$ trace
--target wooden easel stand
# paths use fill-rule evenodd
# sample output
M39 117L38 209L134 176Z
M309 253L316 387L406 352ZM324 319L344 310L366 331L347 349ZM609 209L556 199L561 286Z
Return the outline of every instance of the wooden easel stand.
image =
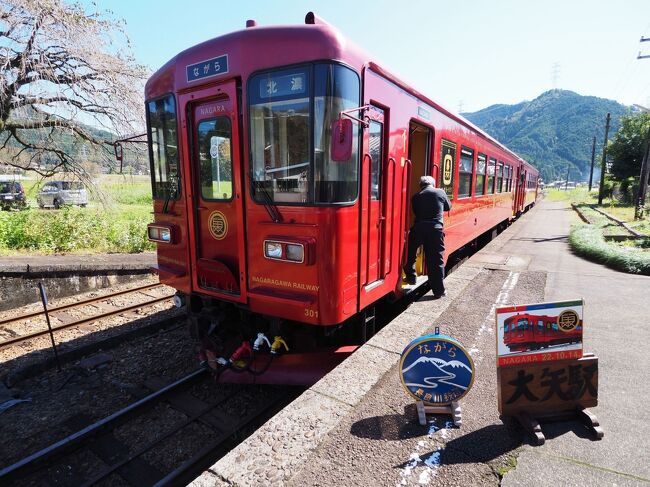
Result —
M521 425L526 431L532 435L534 444L538 446L544 444L546 439L540 425L540 422L551 421L565 421L578 419L594 432L596 438L600 439L604 437L604 432L595 414L585 408L577 407L573 410L570 410L542 415L532 415L524 410L513 416Z
M425 426L427 423L426 414L437 415L439 414L452 416L453 420L455 426L460 427L462 424L462 412L460 402L455 401L448 405L434 406L426 405L421 401L416 401L416 407L418 415L419 424Z

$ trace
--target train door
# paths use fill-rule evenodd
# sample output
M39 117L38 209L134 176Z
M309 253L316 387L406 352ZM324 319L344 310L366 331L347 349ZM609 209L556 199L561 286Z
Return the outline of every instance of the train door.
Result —
M415 122L411 122L409 128L408 150L409 158L411 162L411 174L408 191L408 197L407 204L404 211L408 212L406 217L409 222L408 229L412 226L415 220L415 216L410 208L410 201L412 196L416 193L420 191L419 181L422 176L431 174L430 165L431 143L433 136L431 129ZM423 254L422 247L418 251L416 262L416 274L421 275L425 273ZM438 182L437 171L435 171L434 176ZM405 255L407 251L405 247L404 251Z
M515 205L514 212L516 216L520 215L523 211L525 196L526 186L525 188L526 180L526 172L523 165L519 165L517 169L516 191L515 198Z
M367 286L383 279L385 267L383 261L385 246L381 243L385 240L386 220L383 203L385 190L387 185L384 177L385 167L384 160L385 156L384 139L384 115L383 110L372 106L365 115L369 125L364 131L363 146L363 180L361 208L362 212L362 224L364 232L362 232L362 244L365 248L365 277L362 281Z
M194 243L192 251L194 287L205 293L228 298L235 301L245 302L245 267L243 205L241 182L236 87L235 82L230 82L193 94L194 99L201 100L189 103L187 113L190 117L188 127L191 152L190 156L193 188L194 228Z

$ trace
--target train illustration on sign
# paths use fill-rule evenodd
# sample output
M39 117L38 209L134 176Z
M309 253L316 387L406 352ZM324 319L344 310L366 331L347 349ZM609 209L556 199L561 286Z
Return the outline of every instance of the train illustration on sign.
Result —
M551 316L522 313L505 319L503 327L503 342L513 352L533 351L558 345L578 343L582 342L582 320L578 320L574 327L564 331L558 323L558 316Z
M175 56L148 80L145 90L148 140L154 203L154 223L148 226L149 238L157 243L159 281L177 289L177 304L186 305L191 335L197 340L199 357L225 381L311 384L373 334L375 305L397 299L414 290L403 282L402 270L411 220L410 199L422 175L432 175L453 201L453 210L445 217L446 259L478 241L495 235L536 202L538 170L474 125L414 89L349 42L339 31L309 12L304 25L263 27L250 20L243 30L209 40ZM423 265L418 266L418 275L427 276Z

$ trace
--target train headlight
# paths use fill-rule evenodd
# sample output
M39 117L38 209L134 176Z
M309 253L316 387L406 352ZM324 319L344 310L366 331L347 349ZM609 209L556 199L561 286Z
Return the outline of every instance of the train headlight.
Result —
M301 244L286 244L286 259L295 262L303 263L304 259L304 246Z
M171 243L172 239L172 233L171 228L163 226L149 225L147 229L149 241L165 243Z
M273 259L282 259L282 245L280 242L266 241L265 244L265 257Z

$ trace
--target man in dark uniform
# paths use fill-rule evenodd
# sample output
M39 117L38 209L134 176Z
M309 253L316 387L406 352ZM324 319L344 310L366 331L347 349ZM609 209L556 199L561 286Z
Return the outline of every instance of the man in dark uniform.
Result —
M444 190L435 187L435 179L430 176L424 176L420 178L420 192L413 195L411 202L412 209L415 215L415 222L409 231L408 250L408 257L404 270L406 277L406 283L415 284L415 268L416 253L419 246L423 244L428 274L428 280L435 299L445 296L444 279L444 248L443 211L451 211L451 204Z

